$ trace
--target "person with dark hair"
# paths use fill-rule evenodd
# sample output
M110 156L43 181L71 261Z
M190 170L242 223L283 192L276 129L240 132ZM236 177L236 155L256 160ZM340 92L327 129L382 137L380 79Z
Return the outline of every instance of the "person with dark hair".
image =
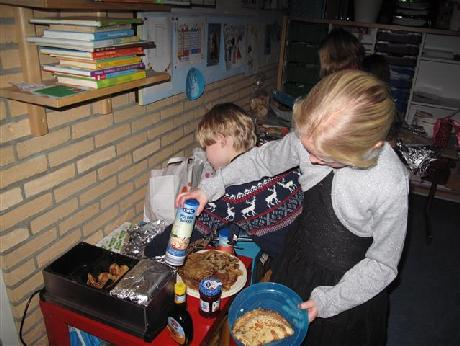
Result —
M370 73L374 75L386 83L389 83L390 79L390 70L389 65L386 60L384 56L379 54L372 54L365 57L363 61L363 70Z
M332 73L345 69L361 69L362 67L364 56L364 48L359 41L353 34L346 30L341 28L334 28L329 33L322 41L319 46L320 74L320 79Z

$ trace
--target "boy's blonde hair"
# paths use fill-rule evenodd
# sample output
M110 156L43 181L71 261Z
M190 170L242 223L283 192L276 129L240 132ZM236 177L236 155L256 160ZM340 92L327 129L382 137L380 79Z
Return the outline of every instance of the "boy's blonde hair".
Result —
M210 111L206 113L199 123L196 135L197 140L202 148L216 143L216 139L219 134L225 137L232 136L234 140L233 148L237 151L247 151L255 146L257 138L256 138L254 122L241 107L231 103L223 103L214 106Z
M336 28L332 30L320 44L318 53L320 61L320 79L332 73L346 69L359 69L362 67L364 56L364 48L357 38L353 34L346 30L341 28Z
M367 168L376 164L379 152L378 143L384 141L392 123L395 111L394 103L384 82L369 73L356 70L346 70L329 75L321 80L310 92L307 96L296 102L293 109L293 116L297 134L302 138L308 138L314 145L317 154L325 161L332 161L359 168Z

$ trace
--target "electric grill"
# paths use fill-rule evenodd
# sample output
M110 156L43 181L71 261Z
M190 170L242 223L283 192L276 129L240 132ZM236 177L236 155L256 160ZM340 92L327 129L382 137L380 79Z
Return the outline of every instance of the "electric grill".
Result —
M110 295L110 290L114 288L116 284L109 280L100 290L87 284L88 272L97 278L98 274L102 272L109 272L110 264L126 265L131 269L137 264L138 260L91 245L82 241L45 268L43 272L45 288L41 291L41 299L47 301L58 304L64 307L139 337L149 342L166 326L168 314L173 305L174 299L174 287L175 277L173 271L162 279L160 283L156 283L157 289L152 293L152 297L147 306L137 304L130 301L120 299Z

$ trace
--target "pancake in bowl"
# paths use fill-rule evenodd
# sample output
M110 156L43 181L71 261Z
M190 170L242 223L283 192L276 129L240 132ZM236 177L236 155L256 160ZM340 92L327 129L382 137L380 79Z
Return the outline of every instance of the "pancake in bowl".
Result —
M272 310L259 308L248 312L244 314L235 321L232 330L234 337L245 346L260 346L289 337L294 334L294 330L288 321L278 313Z

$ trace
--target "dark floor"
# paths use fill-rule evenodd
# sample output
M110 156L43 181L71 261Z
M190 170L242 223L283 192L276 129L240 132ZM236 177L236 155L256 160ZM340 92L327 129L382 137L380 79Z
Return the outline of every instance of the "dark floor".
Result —
M433 201L432 211L433 241L428 246L425 241L425 231L423 213L426 198L418 195L411 195L410 199L408 232L403 257L401 261L399 277L392 287L390 298L391 302L387 346L418 345L416 346L460 345L460 204L437 199Z

